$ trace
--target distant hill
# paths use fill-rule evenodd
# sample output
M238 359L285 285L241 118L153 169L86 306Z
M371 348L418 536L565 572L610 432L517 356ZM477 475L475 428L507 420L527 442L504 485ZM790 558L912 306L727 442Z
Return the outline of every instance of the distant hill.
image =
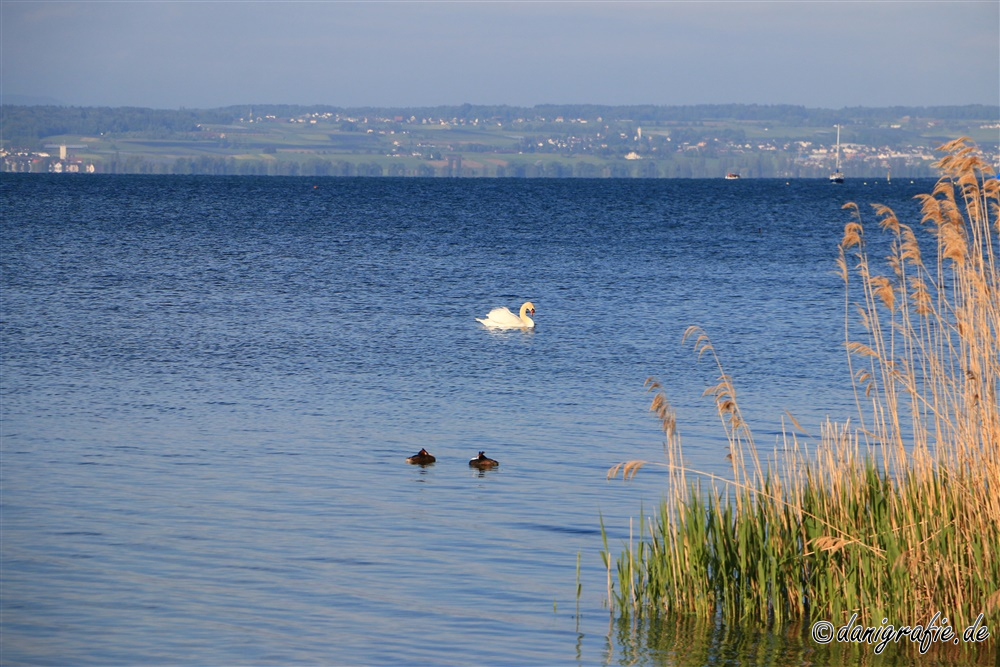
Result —
M745 105L741 104L674 106L639 105L635 106L573 105L546 104L529 107L474 105L423 107L350 107L257 104L201 110L197 109L162 110L136 107L85 107L4 103L0 123L0 138L10 142L62 134L141 133L162 134L194 131L199 125L232 123L249 116L286 118L329 113L345 116L392 118L430 118L451 119L468 122L477 119L513 122L517 119L552 120L558 118L610 122L626 121L647 122L766 121L778 124L824 127L840 124L858 124L867 125L893 122L905 117L945 120L1000 120L1000 106L972 105L957 106L814 109L792 105Z
M368 176L719 177L733 171L747 177L823 177L830 169L836 126L841 126L844 165L852 175L931 176L934 147L959 136L970 136L996 162L1000 124L1000 105L818 109L792 105L693 105L689 106L549 104L526 107L470 104L430 107L352 107L257 104L208 109L162 109L3 104L0 108L0 144L5 152L4 171L77 170L110 173L189 173ZM74 156L64 166L50 153L50 146L62 146Z

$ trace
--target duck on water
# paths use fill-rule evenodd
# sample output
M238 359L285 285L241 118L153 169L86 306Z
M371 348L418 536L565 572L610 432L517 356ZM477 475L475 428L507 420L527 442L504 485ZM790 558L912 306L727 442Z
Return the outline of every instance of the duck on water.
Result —
M486 457L484 452L480 451L477 457L470 460L469 463L470 467L474 467L480 469L490 469L499 465L499 462L493 459Z
M437 459L425 449L422 448L418 453L406 459L407 463L419 465L428 465L434 463Z

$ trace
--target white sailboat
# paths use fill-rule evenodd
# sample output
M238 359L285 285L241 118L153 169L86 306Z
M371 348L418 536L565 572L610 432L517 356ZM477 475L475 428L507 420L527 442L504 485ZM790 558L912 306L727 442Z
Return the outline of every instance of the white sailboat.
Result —
M844 183L845 178L840 168L840 129L841 127L838 123L837 127L836 165L836 169L829 177L831 183Z

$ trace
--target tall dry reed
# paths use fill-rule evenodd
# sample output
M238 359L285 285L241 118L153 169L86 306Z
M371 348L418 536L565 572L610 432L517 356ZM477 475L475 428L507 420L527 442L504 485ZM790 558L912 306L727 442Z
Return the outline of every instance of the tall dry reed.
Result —
M845 339L858 408L857 422L824 424L818 445L810 452L800 438L792 418L773 461L763 462L740 410L735 388L704 331L692 327L685 335L700 356L710 356L719 370L717 384L709 388L729 441L733 477L721 478L685 466L675 415L660 385L651 378L652 406L666 434L664 462L629 461L611 468L608 477L632 478L644 464L664 467L668 491L656 518L639 527L614 565L605 539L610 604L625 616L676 611L705 617L782 623L811 618L842 622L856 612L861 623L919 623L939 611L956 629L973 622L981 612L994 622L1000 618L1000 274L996 265L1000 235L1000 180L966 138L941 146L946 155L937 165L943 174L932 193L921 196L924 231L903 224L888 207L876 206L874 213L892 248L879 274L868 253L860 209L852 203L837 262L845 288ZM931 233L937 249L927 264L917 234Z

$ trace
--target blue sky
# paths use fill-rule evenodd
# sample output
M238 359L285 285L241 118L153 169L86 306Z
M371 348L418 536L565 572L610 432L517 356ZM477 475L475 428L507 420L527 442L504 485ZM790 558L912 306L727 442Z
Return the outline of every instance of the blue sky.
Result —
M837 1L541 2L301 1L179 0L88 1L0 0L0 91L8 102L43 97L68 105L208 108L236 104L284 103L347 106L423 106L460 103L530 105L545 103L645 104L754 103L826 107L1000 103L1000 1Z

